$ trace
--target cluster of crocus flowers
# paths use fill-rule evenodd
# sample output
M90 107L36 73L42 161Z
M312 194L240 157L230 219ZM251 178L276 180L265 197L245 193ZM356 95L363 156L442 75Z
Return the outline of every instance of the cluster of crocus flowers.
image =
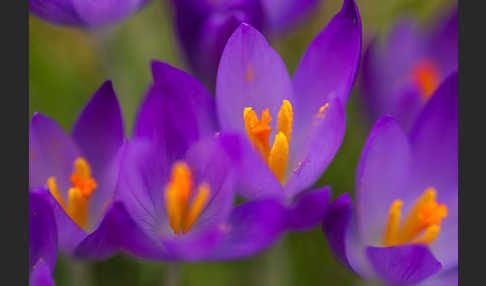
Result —
M396 22L383 44L378 40L372 41L364 54L360 84L363 91L363 101L368 112L369 120L373 122L383 115L390 114L407 130L411 127L417 116L443 80L457 69L458 34L457 11L457 3L450 12L449 11L427 31L412 19L402 18Z
M458 137L457 100L457 72L445 79L418 117L409 135L404 132L397 121L387 114L378 120L371 132L362 153L357 172L356 201L354 210L350 198L346 193L333 202L323 224L323 230L336 257L347 266L366 279L377 279L392 285L418 284L423 285L457 285L458 249L458 196L457 141Z
M210 90L214 90L219 60L227 41L237 27L242 23L248 23L266 35L274 36L282 34L289 29L299 23L308 16L316 9L320 1L316 0L242 0L218 1L196 0L170 0L175 12L175 21L176 31L188 64L196 75Z
M150 0L120 0L116 1L108 0L86 1L82 0L29 0L29 8L32 13L42 19L55 24L88 28L110 24L123 19L136 12L145 4Z

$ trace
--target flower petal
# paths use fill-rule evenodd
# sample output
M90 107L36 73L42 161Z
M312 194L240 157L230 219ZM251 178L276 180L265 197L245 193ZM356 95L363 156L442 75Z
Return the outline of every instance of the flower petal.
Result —
M160 242L149 237L145 233L139 229L138 225L131 219L124 206L120 201L112 204L98 228L84 239L76 249L75 254L78 258L97 259L106 259L113 255L120 250L125 250L134 255L148 259L162 258L164 254Z
M52 274L55 268L57 251L57 232L55 218L47 193L47 189L32 189L29 193L29 267L31 268L41 260L45 263L49 270L48 273Z
M183 99L186 105L190 105L195 112L199 129L199 134L203 135L212 134L217 131L217 122L214 99L206 88L195 78L191 75L179 69L173 67L163 62L153 61L151 65L152 69L153 77L154 82L163 86L167 86L167 90L171 90L173 97L179 97Z
M423 282L418 285L422 286L434 286L438 285L443 286L457 286L459 281L458 280L458 268L457 266L453 268L452 269L440 271L440 272L423 281Z
M71 0L73 7L86 26L97 26L112 23L120 20L135 12L144 4L148 2L148 0L123 0L119 1L105 0L90 1L78 0Z
M232 133L221 133L219 137L220 142L232 161L237 171L237 185L236 189L239 195L251 200L268 198L272 198L283 201L284 197L284 192L282 187L276 177L268 167L259 154L258 155L246 138L238 134Z
M29 0L29 6L30 12L42 19L50 21L57 24L73 25L77 25L81 26L84 24L77 13L72 5L69 1L61 0L52 0L48 1L42 0Z
M435 58L437 63L440 67L442 77L444 77L458 68L458 9L456 3L453 7L445 16L431 32L431 38L428 49L431 51L431 55Z
M293 78L293 82L296 94L296 98L295 117L298 122L310 122L310 118L317 112L322 105L336 97L340 99L343 105L345 105L355 79L359 64L361 51L362 31L360 16L354 0L344 0L341 11L334 17L324 30L317 35L307 49L300 62L296 70ZM296 121L296 126L301 126Z
M234 208L228 221L221 226L225 234L225 239L217 249L210 257L209 260L222 260L233 259L251 256L267 248L275 242L285 228L285 210L276 200L261 200L244 203Z
M269 113L276 118L283 100L288 99L293 104L292 85L285 64L275 50L268 44L263 35L250 25L243 23L236 30L229 39L220 60L216 85L216 96L217 110L220 124L223 130L237 130L246 134L243 116L244 107L252 107L259 115L264 109L269 108ZM274 129L277 120L272 120L270 126Z
M328 242L330 248L333 253L340 262L349 267L351 267L348 261L346 245L346 237L348 229L350 226L352 211L352 200L348 193L344 193L334 200L334 202L329 206L329 210L326 215L322 223L322 228Z
M396 121L390 116L383 116L375 125L370 133L362 152L358 167L356 183L357 209L357 216L359 232L366 243L371 244L381 243L383 231L387 221L390 207L394 201L398 199L402 200L406 205L408 201L413 202L423 190L411 190L409 186L411 162L410 148L408 139Z
M313 185L322 174L331 162L338 150L342 142L345 131L345 112L343 106L338 98L334 98L329 101L328 106L323 112L318 113L314 113L313 121L309 122L308 126L299 126L299 129L306 130L300 134L305 136L294 136L290 146L290 151L289 168L291 171L290 177L285 186L285 193L288 199Z
M430 276L438 272L441 268L441 264L437 261L429 250L425 245L414 244L412 245L408 245L389 247L368 247L366 250L367 255L376 272L384 281L393 285L413 284L418 283Z
M72 137L91 166L94 175L103 173L106 167L110 165L122 144L124 139L124 130L122 116L119 104L111 81L106 81L95 93L80 114L73 128Z
M52 274L52 270L46 262L42 259L41 259L30 269L29 284L31 286L55 286L55 282L54 282Z
M328 209L331 192L330 187L325 187L323 188L303 193L300 197L296 198L295 201L287 210L286 218L287 228L296 231L304 231L312 228L321 223Z
M70 138L55 121L39 113L35 113L31 121L29 128L29 186L34 187L45 186L49 177L54 176L60 193L67 199L67 192L70 186L69 178L73 170L73 164L75 160L80 154L77 148Z
M142 138L149 139L158 145L162 152L166 152L166 156L169 162L182 159L189 146L196 141L199 137L203 135L199 129L197 113L194 104L187 104L189 96L183 92L195 92L190 88L186 91L182 88L186 85L194 87L195 80L187 76L181 72L177 78L171 80L156 69L154 71L156 80L155 80L143 102L136 119L134 133L134 139L138 139ZM171 68L168 72L175 72Z
M446 79L441 85L425 107L410 134L414 159L414 187L422 190L429 187L436 188L438 195L437 200L447 206L448 214L441 224L441 233L430 247L437 259L447 268L458 263L458 239L457 235L458 225L458 101L458 89L457 72Z
M307 16L316 9L320 1L318 0L261 0L267 20L266 31L267 29L271 35L279 35L288 30L299 22L305 19L305 16Z

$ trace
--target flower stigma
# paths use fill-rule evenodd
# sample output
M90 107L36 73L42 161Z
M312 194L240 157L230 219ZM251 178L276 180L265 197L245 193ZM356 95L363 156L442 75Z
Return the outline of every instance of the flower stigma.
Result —
M169 219L170 226L175 234L186 234L193 226L206 206L210 196L210 188L208 184L203 182L198 186L196 195L192 196L193 180L192 174L186 163L180 161L175 163L172 168L171 178L164 191L167 212ZM192 197L192 202L190 205L191 197Z
M413 82L419 87L422 97L426 102L431 97L439 85L440 83L440 74L438 69L436 65L432 61L428 60L423 60L414 65L411 73Z
M58 189L55 177L48 177L47 184L50 192L70 218L80 227L85 230L87 230L89 200L94 191L97 187L97 184L95 180L91 175L91 170L90 166L85 159L78 157L74 163L74 171L69 179L73 187L68 190L68 198L67 202Z
M253 146L259 153L280 182L283 183L288 162L289 146L292 130L293 113L291 103L287 100L283 100L278 116L277 131L272 147L270 149L269 139L272 129L269 125L272 119L269 113L269 109L262 110L261 118L260 120L254 110L250 107L245 108L243 114L247 134Z
M404 203L400 200L395 200L390 207L388 221L383 236L383 245L388 247L410 243L418 243L431 244L437 237L440 231L441 220L447 216L447 209L446 205L437 203L436 198L436 190L433 188L428 188L418 199L405 220L401 221L401 208Z

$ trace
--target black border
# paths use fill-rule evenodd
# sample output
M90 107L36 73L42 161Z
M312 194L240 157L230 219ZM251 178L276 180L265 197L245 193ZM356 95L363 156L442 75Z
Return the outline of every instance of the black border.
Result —
M28 257L29 253L28 238L28 187L29 183L28 170L28 27L28 1L9 1L3 8L0 26L2 30L2 69L3 73L2 80L2 110L0 118L2 125L2 176L2 206L0 210L0 216L2 220L2 261L4 265L2 273L2 285L28 285L29 269Z

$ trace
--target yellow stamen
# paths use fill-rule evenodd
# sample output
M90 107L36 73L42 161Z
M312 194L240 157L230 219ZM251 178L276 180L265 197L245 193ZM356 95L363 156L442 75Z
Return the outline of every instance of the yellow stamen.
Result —
M197 194L192 203L192 205L189 211L185 217L183 225L183 234L187 233L192 227L200 215L202 211L206 205L209 199L210 194L210 190L209 185L204 183L199 186Z
M419 87L422 94L422 98L427 101L433 94L440 83L440 74L437 67L434 62L427 60L419 62L412 68L412 77L415 84Z
M432 243L435 239L440 231L441 220L447 216L447 208L444 204L440 205L436 202L436 190L433 188L428 188L415 204L404 221L401 227L399 229L402 202L399 200L395 201L391 207L387 224L384 234L383 245L388 246L399 245L407 243ZM417 238L424 230L425 234L421 238Z
M387 224L387 225L384 236L384 244L387 246L394 245L397 243L399 226L401 217L401 208L403 204L404 203L400 200L395 200L397 201L394 201L390 209L389 214L389 218Z
M82 158L77 158L74 163L74 171L69 179L73 186L68 191L67 206L65 200L59 191L57 186L55 177L50 177L47 182L48 187L50 192L64 210L78 226L86 230L87 228L89 199L93 192L98 187L95 179L91 177L91 169L88 163Z
M262 113L260 121L257 115L250 106L244 109L244 117L246 130L249 138L253 145L266 160L270 151L269 138L272 128L268 125L272 119L269 114L269 110L265 109Z
M77 188L71 188L68 192L68 214L77 225L84 229L86 227L87 223L88 199L88 198L84 196L81 190Z
M55 177L49 177L47 181L48 188L53 197L54 197L63 209L66 210L65 202L64 201L61 194L59 192L56 182Z
M283 100L278 116L278 125L277 132L282 132L286 137L288 142L290 142L292 130L293 114L292 106L288 100Z
M282 132L280 132L276 135L274 143L271 150L268 162L270 168L280 182L283 182L287 165L289 149L289 144L286 135Z
M192 174L186 163L182 162L176 162L172 169L171 179L165 189L165 193L166 207L170 226L175 234L186 233L189 231L197 220L209 199L210 193L210 189L207 184L203 183L199 186L197 194L193 200L191 207L189 209L189 204L192 193L193 181Z
M287 166L289 150L289 146L292 130L293 117L292 104L287 100L283 100L278 116L277 131L271 150L270 148L269 139L272 129L269 125L272 119L268 109L263 110L262 115L260 120L255 112L249 107L245 108L243 113L247 134L254 148L257 150L281 183L283 184L285 177L285 173Z

